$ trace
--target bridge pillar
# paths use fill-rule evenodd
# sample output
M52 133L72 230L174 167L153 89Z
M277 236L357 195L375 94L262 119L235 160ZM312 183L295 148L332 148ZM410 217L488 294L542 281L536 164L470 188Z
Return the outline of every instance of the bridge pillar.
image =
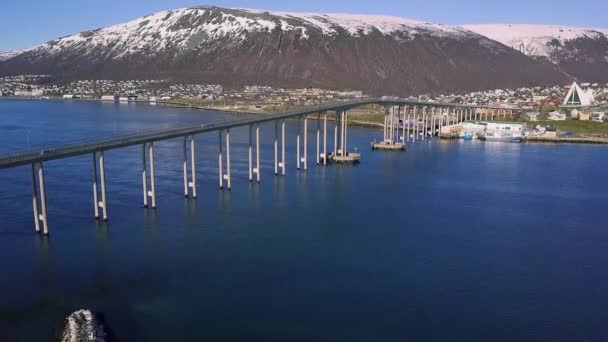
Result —
M316 139L316 164L319 165L320 165L320 124L321 120L320 116L320 112L318 113L317 114L317 120Z
M93 153L92 157L92 169L93 193L94 215L95 219L99 219L99 203L98 199L97 172L97 158L96 153Z
M260 129L259 125L260 124L256 125L256 169L255 167L254 171L256 174L257 181L259 184L261 178L260 173Z
M285 121L283 118L282 123L282 145L281 143L282 156L281 161L282 175L285 176L286 172L286 156L285 149L286 151L285 140Z
M195 155L195 140L194 136L190 136L190 152L191 175L192 181L189 181L188 176L188 140L189 136L185 136L183 144L183 167L184 189L184 196L189 197L190 187L192 190L192 198L196 199L197 196L196 191L196 173L195 166L196 168Z
M196 174L196 155L195 144L196 146L195 140L195 136L191 136L190 144L191 162L191 181L188 186L192 189L192 195L195 200L197 197Z
M275 130L274 149L274 170L275 176L278 176L278 121L275 121Z
M188 181L188 168L187 163L188 165L187 150L187 137L184 137L183 142L183 174L184 196L187 198L189 196Z
M303 159L304 169L306 172L308 163L307 164L308 156L308 142L307 144L308 138L308 116L305 116L304 121L304 131L303 136L304 134Z
M218 165L219 185L220 189L223 189L224 180L223 159L223 145L222 136L222 132L221 129L218 133L219 140L218 141Z
M226 129L226 168L227 168L225 177L227 182L227 190L230 191L231 189L231 165L230 144L230 129Z
M342 146L342 154L343 156L347 156L348 154L348 111L343 111L342 114L344 118L344 146Z
M336 112L336 120L334 130L334 156L337 156L338 154L338 132L339 120L338 113L340 112Z
M248 128L249 135L248 156L248 166L249 182L253 182L253 149L252 144L253 146L252 131L252 125L249 125Z
M418 139L418 107L415 106L414 108L414 112L413 117L414 115L414 120L413 125L414 123L413 134L413 142L416 142Z
M299 117L297 118L298 122L298 130L296 140L296 169L299 170L300 170L301 158L300 150L301 134L301 118Z
M432 126L431 133L431 137L433 138L435 137L436 129L436 119L437 121L436 114L436 107L433 107L432 109L432 113L431 128Z
M344 136L344 130L345 112L343 111L341 111L339 115L340 115L340 134L339 141L340 139L339 146L340 146L339 150L339 154L340 156L344 156L345 155Z
M425 107L423 107L422 121L423 127L423 132L422 139L424 142L426 137L427 131L426 122L427 108Z
M491 120L493 121L494 120L495 112L494 110L491 110Z
M146 145L145 142L142 146L142 177L143 195L143 199L144 207L147 208L148 206L148 199L147 178L147 174L146 149ZM93 159L95 163L95 156Z
M410 142L411 128L411 114L408 106L407 115L407 131L406 142L408 143ZM405 116L405 113L404 114Z
M409 113L409 107L405 106L404 105L403 112L403 118L402 122L403 124L402 131L403 143L409 142L409 133L408 131L406 136L406 123L408 119L407 116L408 111Z
M388 139L388 120L389 108L387 107L385 107L384 123L383 130L383 141L386 143Z
M154 154L154 147L153 142L149 142L149 150L150 172L150 191L148 195L151 197L152 207L154 209L156 209L156 202L155 181L155 175Z
M47 216L46 189L44 178L44 173L43 164L41 161L40 163L32 164L31 172L32 180L32 196L33 210L35 225L35 229L38 234L40 231L40 222L42 222L43 234L48 235L49 233ZM38 197L37 190L36 173L38 173L38 184L40 193L40 197ZM40 205L38 203L40 200Z
M324 116L323 133L323 164L326 165L327 165L327 112L324 112Z

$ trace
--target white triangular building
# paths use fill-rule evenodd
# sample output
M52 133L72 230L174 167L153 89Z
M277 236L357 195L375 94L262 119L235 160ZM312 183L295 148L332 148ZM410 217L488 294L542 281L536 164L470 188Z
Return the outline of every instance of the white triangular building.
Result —
M590 89L586 91L581 88L575 81L570 88L564 100L563 105L566 106L590 106L595 104L595 100L593 90Z

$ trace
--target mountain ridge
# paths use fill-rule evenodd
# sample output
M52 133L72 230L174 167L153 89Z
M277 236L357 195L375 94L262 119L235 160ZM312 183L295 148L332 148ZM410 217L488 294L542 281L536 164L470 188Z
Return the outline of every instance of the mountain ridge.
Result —
M20 52L0 60L0 75L24 73L44 73L67 79L84 78L164 78L177 80L208 81L237 86L255 83L292 87L314 86L359 89L372 93L401 95L435 91L478 90L494 87L539 85L567 81L585 74L585 67L575 68L578 56L572 56L568 40L563 40L563 49L553 49L553 56L534 56L513 48L508 40L491 38L488 32L479 33L464 26L436 24L391 16L280 12L245 9L230 9L212 6L198 6L154 13L128 22L66 36ZM603 61L598 56L608 56L608 45L597 47L607 37L599 30L598 43L588 40L580 42L574 39L577 52L584 48L590 52L586 62L593 62L600 71L600 77L608 77L608 57Z

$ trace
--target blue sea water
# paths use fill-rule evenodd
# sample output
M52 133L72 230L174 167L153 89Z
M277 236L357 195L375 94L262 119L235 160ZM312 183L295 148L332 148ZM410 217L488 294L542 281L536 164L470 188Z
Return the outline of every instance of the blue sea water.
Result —
M0 341L50 341L68 314L83 307L103 312L112 330L123 341L548 341L608 340L608 146L429 141L409 145L406 153L371 152L369 142L382 136L379 129L350 127L348 144L362 153L362 163L355 166L318 166L312 161L307 172L295 170L295 122L288 122L287 177L273 176L273 124L262 126L262 184L250 184L247 179L247 130L232 130L232 192L218 190L217 133L197 136L198 200L183 199L181 139L155 143L158 210L143 209L141 190L141 146L105 152L109 223L94 221L91 184L91 155L45 163L51 235L47 238L34 234L29 167L0 170ZM232 119L229 115L193 110L141 105L119 105L90 102L0 100L0 154L69 142L189 124L217 122ZM310 123L309 158L314 161L314 121Z

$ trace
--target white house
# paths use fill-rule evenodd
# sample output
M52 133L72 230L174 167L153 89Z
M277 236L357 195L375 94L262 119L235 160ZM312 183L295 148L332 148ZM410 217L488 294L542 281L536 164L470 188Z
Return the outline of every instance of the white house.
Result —
M590 106L595 104L595 100L593 90L590 89L586 91L581 88L575 81L570 88L563 102L563 106Z
M600 122L602 122L607 118L605 113L603 112L594 112L590 114L591 121Z
M566 114L558 111L554 111L550 113L549 112L548 120L555 121L562 121L566 120Z
M539 119L540 113L538 112L528 112L526 113L525 114L525 118L529 120L530 121L538 121Z

